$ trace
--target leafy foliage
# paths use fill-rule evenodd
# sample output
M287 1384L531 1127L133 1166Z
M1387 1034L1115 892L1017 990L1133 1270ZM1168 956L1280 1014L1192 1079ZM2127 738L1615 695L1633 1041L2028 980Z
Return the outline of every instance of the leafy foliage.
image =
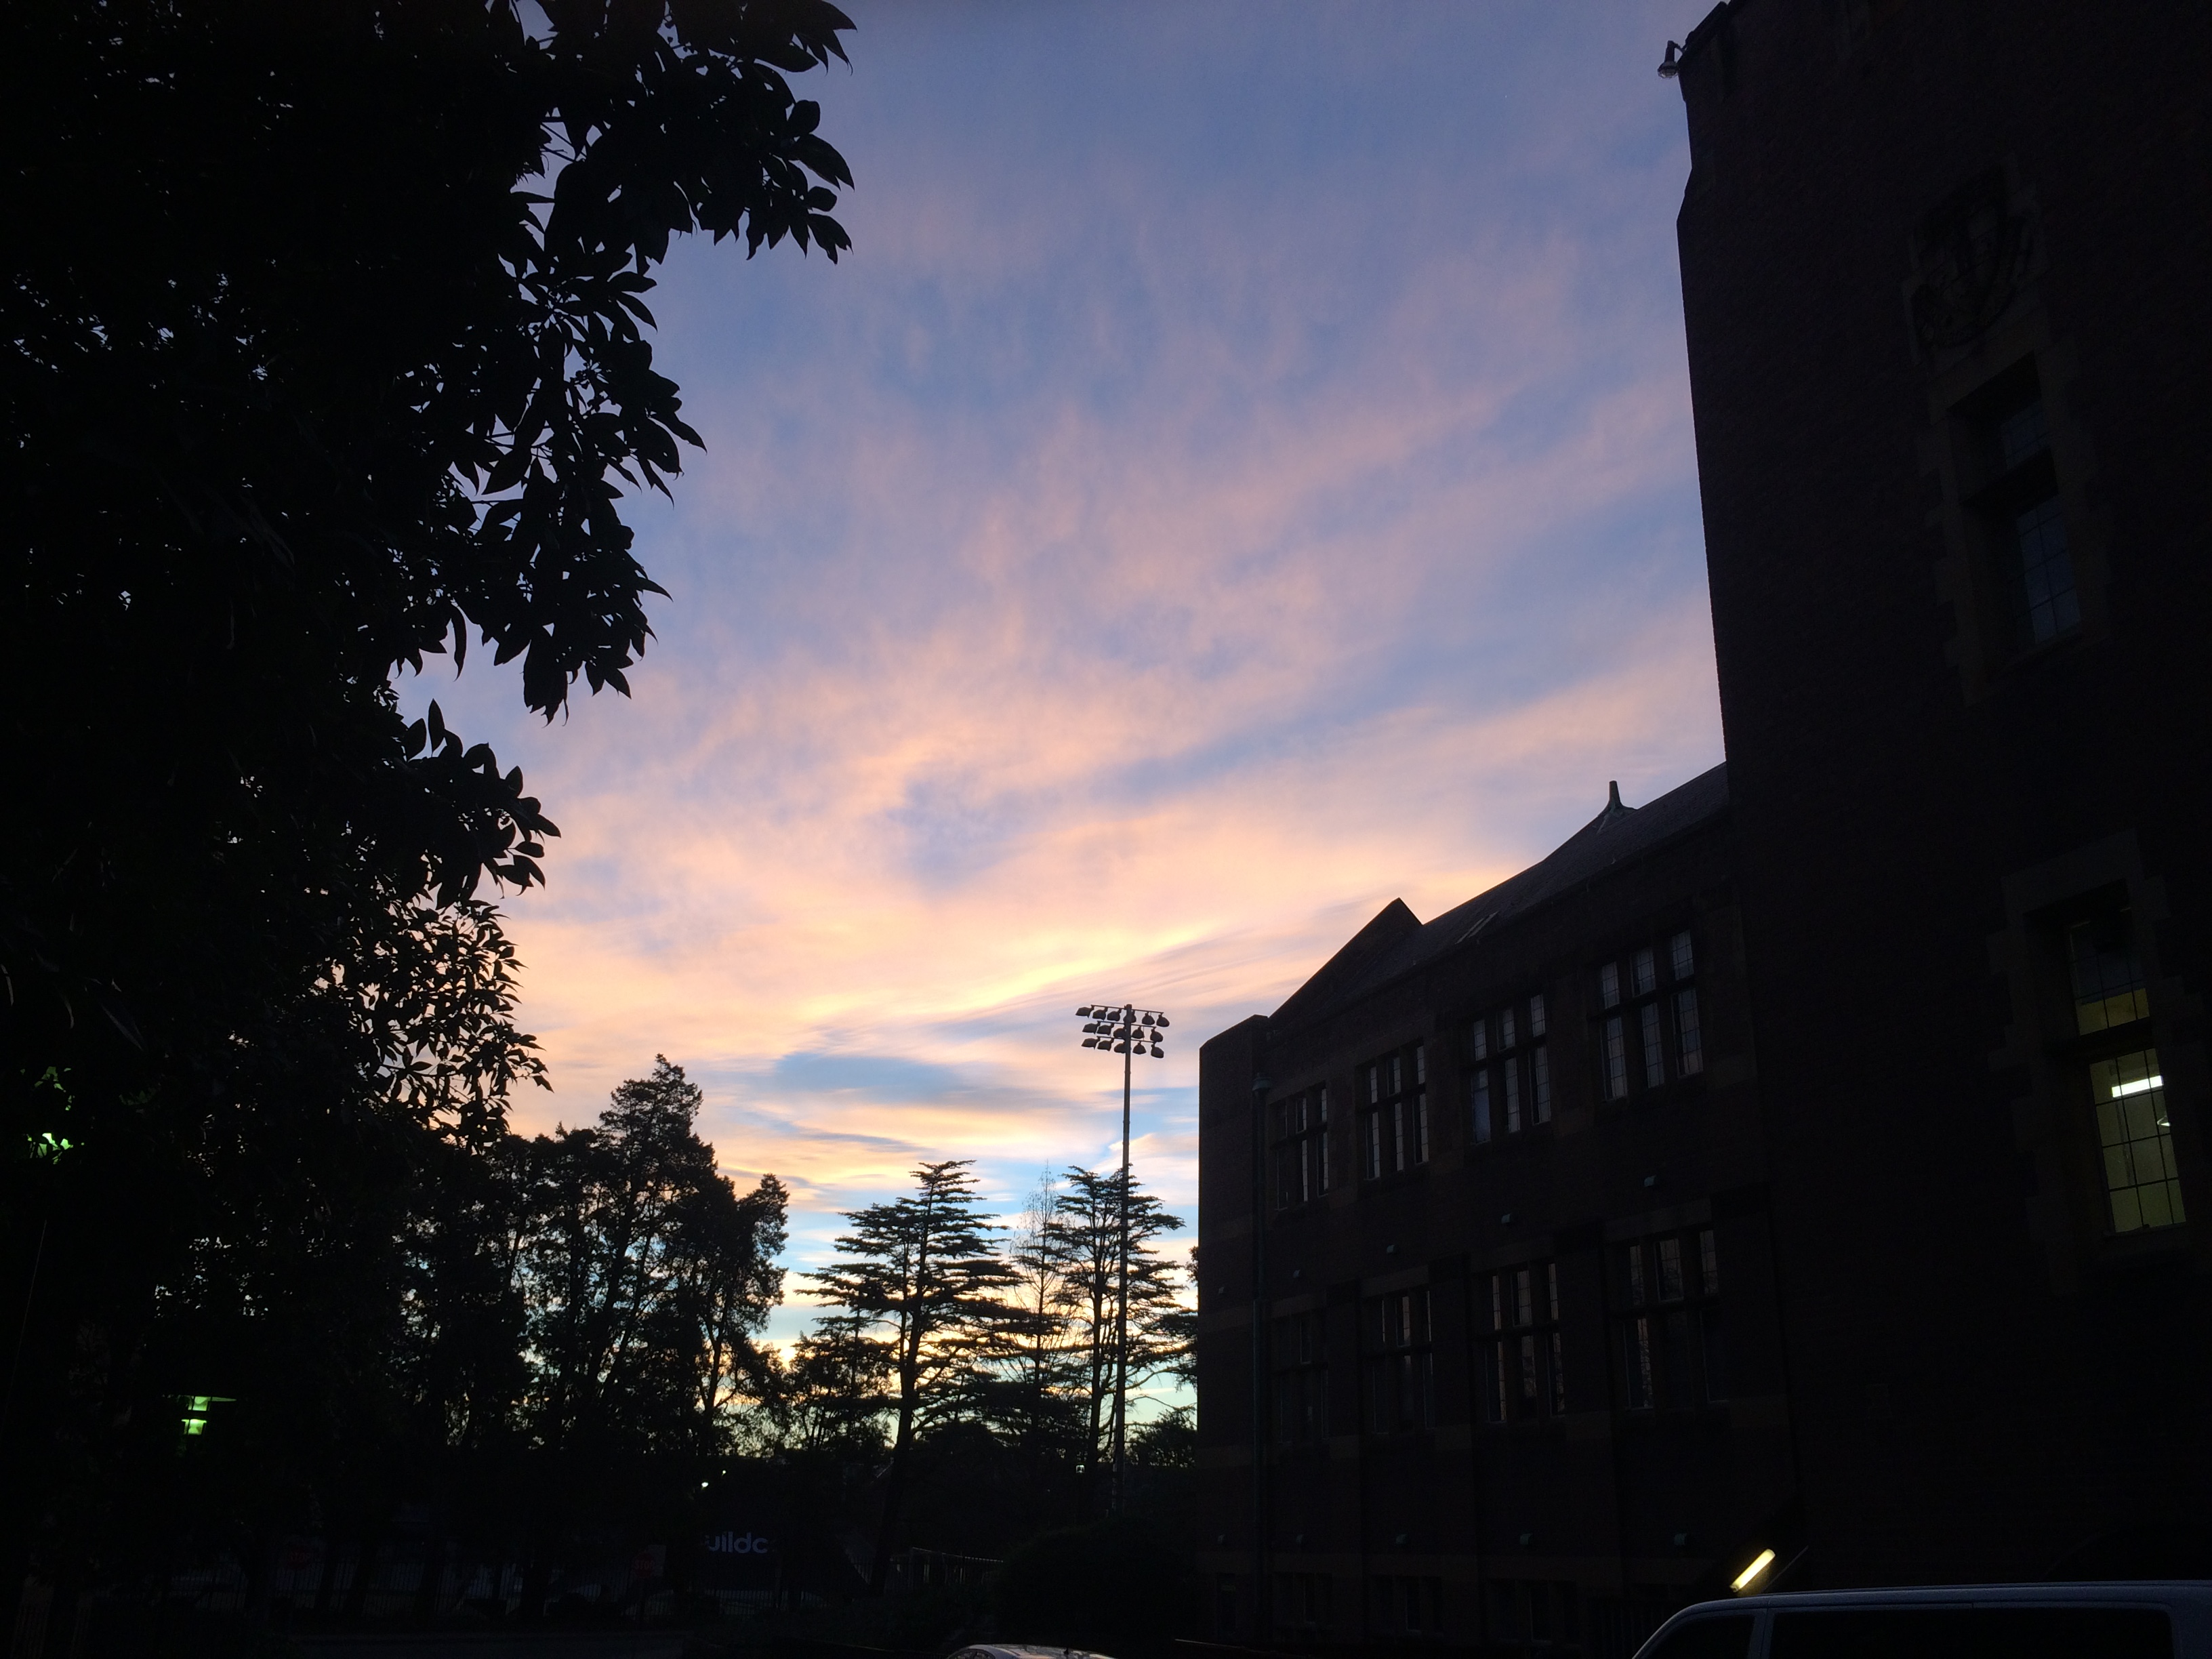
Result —
M0 826L0 1273L26 1319L0 1466L0 1579L90 1570L191 1470L210 1526L268 1527L386 1500L415 1456L512 1438L535 1376L518 1369L524 1173L581 1194L629 1189L628 1130L532 1160L503 1138L505 1099L541 1066L512 1018L515 961L481 884L534 885L554 824L517 772L428 712L404 720L392 677L476 641L518 667L526 705L550 720L577 686L621 690L651 633L623 495L667 486L693 434L648 344L650 272L678 234L842 252L834 191L851 177L787 77L840 58L847 18L823 0L30 0L0 15L0 647L24 692L0 711L0 755L23 792ZM714 1278L750 1227L766 1250L781 1198L720 1196L694 1180L650 1267L687 1288L622 1316L699 1334L713 1373L687 1422L726 1419L761 1285ZM236 1457L175 1462L169 1395L227 1394ZM672 1399L705 1373L622 1363L561 1396Z
M714 1168L713 1150L694 1131L702 1095L679 1068L659 1057L651 1077L623 1083L597 1127L540 1138L519 1152L522 1187L515 1269L527 1312L523 1339L534 1366L527 1412L534 1438L550 1447L593 1451L681 1449L710 1455L727 1448L738 1401L760 1391L761 1358L754 1342L781 1292L786 1192L771 1175L744 1198Z

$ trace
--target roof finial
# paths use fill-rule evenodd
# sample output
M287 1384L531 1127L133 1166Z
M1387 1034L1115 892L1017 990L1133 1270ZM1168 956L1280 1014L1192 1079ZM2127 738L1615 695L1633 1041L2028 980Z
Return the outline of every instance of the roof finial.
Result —
M1608 812L1615 812L1626 810L1621 800L1617 780L1608 781Z

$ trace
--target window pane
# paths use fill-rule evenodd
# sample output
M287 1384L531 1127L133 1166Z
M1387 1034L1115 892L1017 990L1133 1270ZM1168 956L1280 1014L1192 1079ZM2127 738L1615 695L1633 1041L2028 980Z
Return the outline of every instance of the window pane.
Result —
M1604 1057L1607 1099L1617 1100L1626 1098L1628 1092L1625 1029L1622 1018L1616 1015L1607 1018L1604 1027Z
M1429 1127L1425 1091L1416 1093L1413 1104L1414 1132L1413 1156L1415 1163L1426 1163L1430 1157Z
M1702 1041L1696 990L1686 988L1676 994L1676 1022L1679 1048L1679 1070L1682 1076L1695 1075L1702 1072Z
M1610 1009L1618 1006L1620 1000L1619 969L1616 963L1607 963L1600 969L1600 989L1601 1007Z
M2048 440L2044 406L2039 398L2003 417L1998 423L1997 434L2000 465L2008 471L2046 448Z
M1549 1367L1551 1388L1551 1410L1555 1414L1562 1414L1567 1410L1562 1360L1562 1338L1560 1333L1555 1330L1549 1334Z
M2054 496L2016 515L2014 528L2020 564L2022 646L2027 647L2045 644L2079 627L2080 610L2064 524L2057 498Z
M1519 1066L1518 1056L1506 1058L1502 1066L1504 1097L1505 1129L1508 1133L1518 1133L1522 1127Z
M1414 1080L1417 1085L1425 1083L1426 1079L1425 1065L1425 1044L1416 1045L1413 1051L1414 1061Z
M1531 1037L1542 1037L1547 1032L1547 1018L1544 996L1538 993L1529 999L1528 1030Z
M1639 1009L1641 1027L1642 1048L1647 1087L1660 1087L1665 1081L1664 1056L1661 1039L1661 1019L1658 1003L1646 1003Z
M1486 1017L1478 1017L1470 1026L1470 1058L1478 1062L1488 1059L1488 1024Z
M1731 1613L1692 1620L1674 1629L1645 1656L1645 1659L1744 1659L1748 1653L1755 1622L1753 1615ZM1833 1650L1837 1653L1860 1653L1863 1650L1855 1647ZM1876 1648L1867 1648L1865 1652L1881 1651Z
M1501 1049L1510 1049L1516 1046L1516 1016L1514 1009L1510 1006L1501 1012L1499 1018L1499 1038Z
M1555 1261L1546 1266L1547 1319L1557 1323L1560 1316L1558 1267Z
M1492 1136L1491 1097L1489 1074L1487 1067L1478 1067L1470 1078L1470 1097L1474 1138L1477 1143L1488 1143Z
M1492 1330L1502 1330L1504 1327L1504 1279L1502 1275L1492 1275L1490 1279L1491 1327Z
M1768 1647L1772 1659L1855 1659L1861 1655L1882 1655L1887 1659L2053 1659L2057 1656L2094 1656L2100 1659L2172 1659L2176 1649L2168 1614L2157 1608L2106 1607L1879 1607L1778 1612ZM1744 1651L1736 1646L1729 1650L1733 1659ZM1670 1646L1662 1659L1675 1659Z
M1651 1338L1649 1319L1639 1316L1628 1322L1626 1332L1628 1403L1632 1409L1648 1408L1653 1402Z
M1534 1121L1540 1125L1551 1121L1551 1084L1549 1073L1547 1046L1540 1044L1533 1050L1531 1059L1534 1115Z
M2133 939L2130 912L2124 907L2068 928L2067 939L2078 1031L2084 1036L2148 1017L2148 990Z
M1381 1097L1380 1086L1380 1067L1371 1065L1366 1068L1368 1103L1371 1105L1378 1103Z
M1486 1411L1488 1420L1494 1423L1504 1421L1505 1402L1508 1397L1505 1372L1505 1345L1493 1341L1486 1346L1484 1384Z
M1648 946L1636 951L1633 960L1634 992L1638 997L1649 994L1656 988L1656 978L1654 952Z
M1630 1245L1626 1251L1629 1298L1632 1306L1642 1306L1646 1301L1646 1285L1643 1248L1639 1245Z
M1394 1102L1390 1109L1391 1127L1391 1170L1402 1170L1407 1164L1407 1143L1405 1102Z
M1659 1240L1657 1247L1660 1298L1665 1301L1680 1300L1684 1293L1681 1243L1680 1238L1670 1237Z
M1402 1056L1394 1054L1389 1061L1389 1092L1394 1095L1401 1091L1403 1087Z
M2124 1232L2176 1224L2185 1219L2173 1154L2170 1122L2156 1050L2147 1049L2091 1064L2089 1072L2114 1232Z
M1541 1401L1537 1339L1532 1334L1522 1336L1520 1344L1521 1370L1521 1391L1523 1415L1538 1415Z
M1531 1270L1526 1267L1516 1270L1514 1276L1514 1323L1520 1328L1533 1323L1533 1291Z
M1677 1311L1665 1316L1666 1354L1665 1358L1668 1404L1677 1407L1693 1404L1694 1396L1689 1393L1689 1367L1690 1333L1687 1312Z
M1694 962L1691 933L1687 929L1674 934L1669 943L1670 967L1672 977L1677 981L1687 979L1694 974Z

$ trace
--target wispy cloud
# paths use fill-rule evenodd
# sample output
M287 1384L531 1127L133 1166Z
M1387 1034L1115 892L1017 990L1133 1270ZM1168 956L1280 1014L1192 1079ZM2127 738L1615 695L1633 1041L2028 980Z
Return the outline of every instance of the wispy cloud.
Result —
M794 1265L819 1263L842 1210L895 1188L918 1160L969 1155L1009 1202L1046 1170L1114 1154L1119 1079L1073 1043L1076 1000L1122 993L1173 1010L1176 1042L1139 1078L1139 1169L1188 1215L1195 1194L1195 1042L1281 997L1391 896L1432 914L1535 858L1597 809L1610 776L1636 799L1711 764L1719 749L1671 245L1680 122L1648 67L1675 15L1621 6L1572 21L1543 7L1380 10L930 8L862 12L855 73L830 85L826 123L862 174L845 214L859 246L844 264L687 248L656 296L661 352L708 445L667 506L638 506L645 562L672 590L631 702L587 700L550 731L516 721L495 675L431 690L521 764L562 827L548 888L510 907L558 1093L522 1106L536 1121L588 1117L612 1085L665 1052L708 1087L708 1130L733 1173L775 1170L795 1191Z

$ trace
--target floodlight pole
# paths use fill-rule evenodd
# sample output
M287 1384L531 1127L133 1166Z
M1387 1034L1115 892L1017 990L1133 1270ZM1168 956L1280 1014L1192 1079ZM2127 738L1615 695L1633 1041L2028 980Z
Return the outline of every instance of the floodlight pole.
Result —
M1127 1299L1130 1234L1130 1158L1132 1085L1136 1015L1133 1006L1124 1006L1120 1022L1129 1030L1129 1038L1122 1043L1124 1070L1119 1206L1118 1277L1116 1303L1116 1370L1112 1480L1109 1512L1118 1518L1123 1505L1126 1444L1126 1396L1127 1376Z
M1119 1181L1115 1292L1115 1376L1112 1419L1112 1468L1109 1498L1109 1513L1119 1516L1123 1505L1126 1467L1128 1363L1127 1302L1131 1246L1131 1147L1133 1059L1141 1044L1154 1057L1164 1057L1160 1044L1169 1023L1165 1014L1155 1010L1138 1010L1133 1004L1110 1005L1101 1003L1078 1009L1078 1017L1092 1021L1085 1025L1084 1047L1121 1052L1124 1060L1121 1152Z

